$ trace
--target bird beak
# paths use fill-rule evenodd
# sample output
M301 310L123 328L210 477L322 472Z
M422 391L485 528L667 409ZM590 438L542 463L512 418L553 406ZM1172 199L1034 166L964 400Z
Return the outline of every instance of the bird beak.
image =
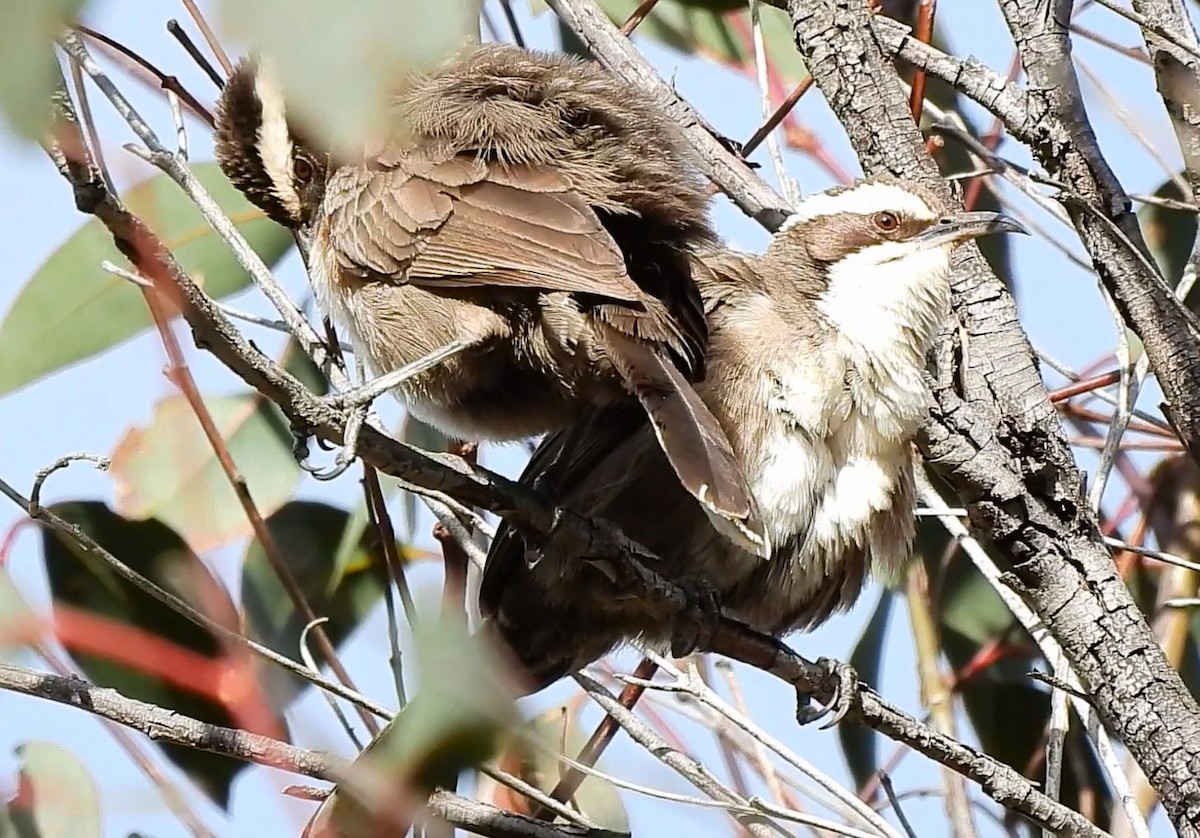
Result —
M979 211L975 212L964 212L942 217L915 238L925 247L934 247L963 241L995 233L1019 233L1028 235L1029 231L1020 223L1011 217L996 212Z

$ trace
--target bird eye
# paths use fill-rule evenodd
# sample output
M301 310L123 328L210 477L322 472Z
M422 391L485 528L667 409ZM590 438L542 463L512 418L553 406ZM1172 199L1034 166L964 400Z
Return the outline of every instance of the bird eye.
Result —
M311 181L314 175L314 168L311 162L302 157L297 157L294 162L293 167L293 172L294 176L299 183L305 184Z
M893 213L884 211L875 214L873 218L873 222L878 229L884 232L894 232L899 226L900 222L898 217Z

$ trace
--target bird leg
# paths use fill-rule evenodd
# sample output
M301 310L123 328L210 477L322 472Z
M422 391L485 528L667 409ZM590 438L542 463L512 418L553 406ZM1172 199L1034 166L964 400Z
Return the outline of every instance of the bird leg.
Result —
M687 603L684 610L676 616L671 646L671 653L673 658L683 658L698 650L707 648L721 621L722 613L718 594L713 588L693 580L678 580L674 582L683 592Z
M380 396L458 354L473 345L471 341L456 340L413 362L357 386L324 398L324 402L340 412L349 408L343 435L343 446L336 456L334 464L330 469L322 471L303 465L316 479L325 481L334 479L345 471L355 459L358 437L366 421L371 404Z
M815 664L826 671L825 680L834 682L832 698L821 708L813 708L812 696L798 691L796 719L800 725L809 725L832 713L830 720L819 729L828 729L840 723L852 708L857 694L859 683L857 674L853 667L846 663L821 656Z

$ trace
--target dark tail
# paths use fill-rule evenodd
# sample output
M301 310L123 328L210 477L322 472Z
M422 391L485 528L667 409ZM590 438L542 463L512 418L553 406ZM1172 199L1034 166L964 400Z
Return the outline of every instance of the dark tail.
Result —
M610 357L632 393L638 398L650 419L656 437L684 488L698 500L718 530L727 537L760 556L769 556L770 547L753 498L746 484L740 464L723 429L682 373L663 355L613 329L602 327Z

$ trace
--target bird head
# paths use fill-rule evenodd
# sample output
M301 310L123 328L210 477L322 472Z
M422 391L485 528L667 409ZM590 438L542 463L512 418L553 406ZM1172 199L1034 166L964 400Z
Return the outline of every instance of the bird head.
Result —
M268 61L245 58L234 70L223 88L216 111L215 130L216 157L225 175L252 202L278 223L294 229L302 228L311 222L323 197L330 163L328 154L319 152L303 139L288 118L283 91Z
M804 265L807 292L816 294L818 306L846 334L870 346L905 334L914 351L923 354L946 313L949 303L950 256L955 247L968 240L995 233L1028 233L1020 223L999 213L953 210L927 190L891 177L878 177L807 197L777 233L768 252L778 277L788 275L787 265Z

